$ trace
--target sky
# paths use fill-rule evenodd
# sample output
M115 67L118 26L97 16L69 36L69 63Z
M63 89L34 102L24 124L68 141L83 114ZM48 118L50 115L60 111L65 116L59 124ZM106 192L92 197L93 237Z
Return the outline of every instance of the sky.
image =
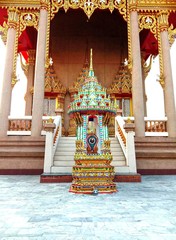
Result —
M157 80L159 77L159 59L157 55L153 61L151 70L150 71L145 81L145 85L147 98L147 116L151 118L155 118L160 119L164 117L165 116L164 105L163 90L160 84ZM19 59L18 58L17 65L17 79L19 80L14 87L12 93L11 113L10 115L15 117L18 116L23 117L25 114L25 101L24 99L26 91L27 83L26 77L23 71L21 70L20 63ZM1 56L0 61L0 95L1 93L4 68L5 52L6 52L5 47L0 37L0 52ZM176 39L175 41L171 48L171 54L172 70L175 94L176 92Z

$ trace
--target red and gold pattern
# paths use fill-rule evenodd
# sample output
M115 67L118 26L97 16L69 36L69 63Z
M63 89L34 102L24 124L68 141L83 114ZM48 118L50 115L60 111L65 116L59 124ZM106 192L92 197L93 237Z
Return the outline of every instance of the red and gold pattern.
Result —
M72 175L73 177L73 181L70 190L70 192L77 193L81 193L90 194L95 190L93 189L98 189L99 194L100 193L110 193L117 192L116 185L113 181L115 174L114 167L110 165L112 160L112 155L110 154L96 155L89 155L83 154L81 155L83 156L78 159L74 159L76 164L73 168Z

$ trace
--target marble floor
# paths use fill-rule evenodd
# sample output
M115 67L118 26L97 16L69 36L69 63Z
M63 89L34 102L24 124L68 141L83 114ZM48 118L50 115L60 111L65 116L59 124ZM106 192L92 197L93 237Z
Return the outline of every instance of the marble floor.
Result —
M0 240L95 240L176 240L176 176L142 176L142 183L117 183L119 192L112 194L100 194L96 196L75 194L68 192L70 184L66 183L56 184L43 184L39 183L39 176L0 176Z

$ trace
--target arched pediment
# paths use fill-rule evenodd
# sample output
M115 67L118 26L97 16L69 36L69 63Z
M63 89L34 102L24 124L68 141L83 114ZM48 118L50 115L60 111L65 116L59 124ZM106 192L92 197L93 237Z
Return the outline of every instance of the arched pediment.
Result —
M90 18L93 13L96 9L109 9L111 13L114 9L118 9L119 11L123 16L126 21L126 0L52 0L52 4L51 15L53 18L55 14L56 13L62 8L66 11L71 8L72 9L76 9L80 8L84 11L88 18Z

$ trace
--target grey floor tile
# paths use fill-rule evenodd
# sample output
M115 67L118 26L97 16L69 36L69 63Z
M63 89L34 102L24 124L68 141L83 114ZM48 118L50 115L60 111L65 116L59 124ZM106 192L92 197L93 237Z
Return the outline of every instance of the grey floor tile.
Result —
M142 176L142 183L118 183L118 192L114 194L100 194L96 196L88 195L79 195L68 192L70 184L65 183L51 184L39 184L39 176L0 176L0 240L65 240L161 240L176 240L176 206L175 202L176 196L176 176Z

